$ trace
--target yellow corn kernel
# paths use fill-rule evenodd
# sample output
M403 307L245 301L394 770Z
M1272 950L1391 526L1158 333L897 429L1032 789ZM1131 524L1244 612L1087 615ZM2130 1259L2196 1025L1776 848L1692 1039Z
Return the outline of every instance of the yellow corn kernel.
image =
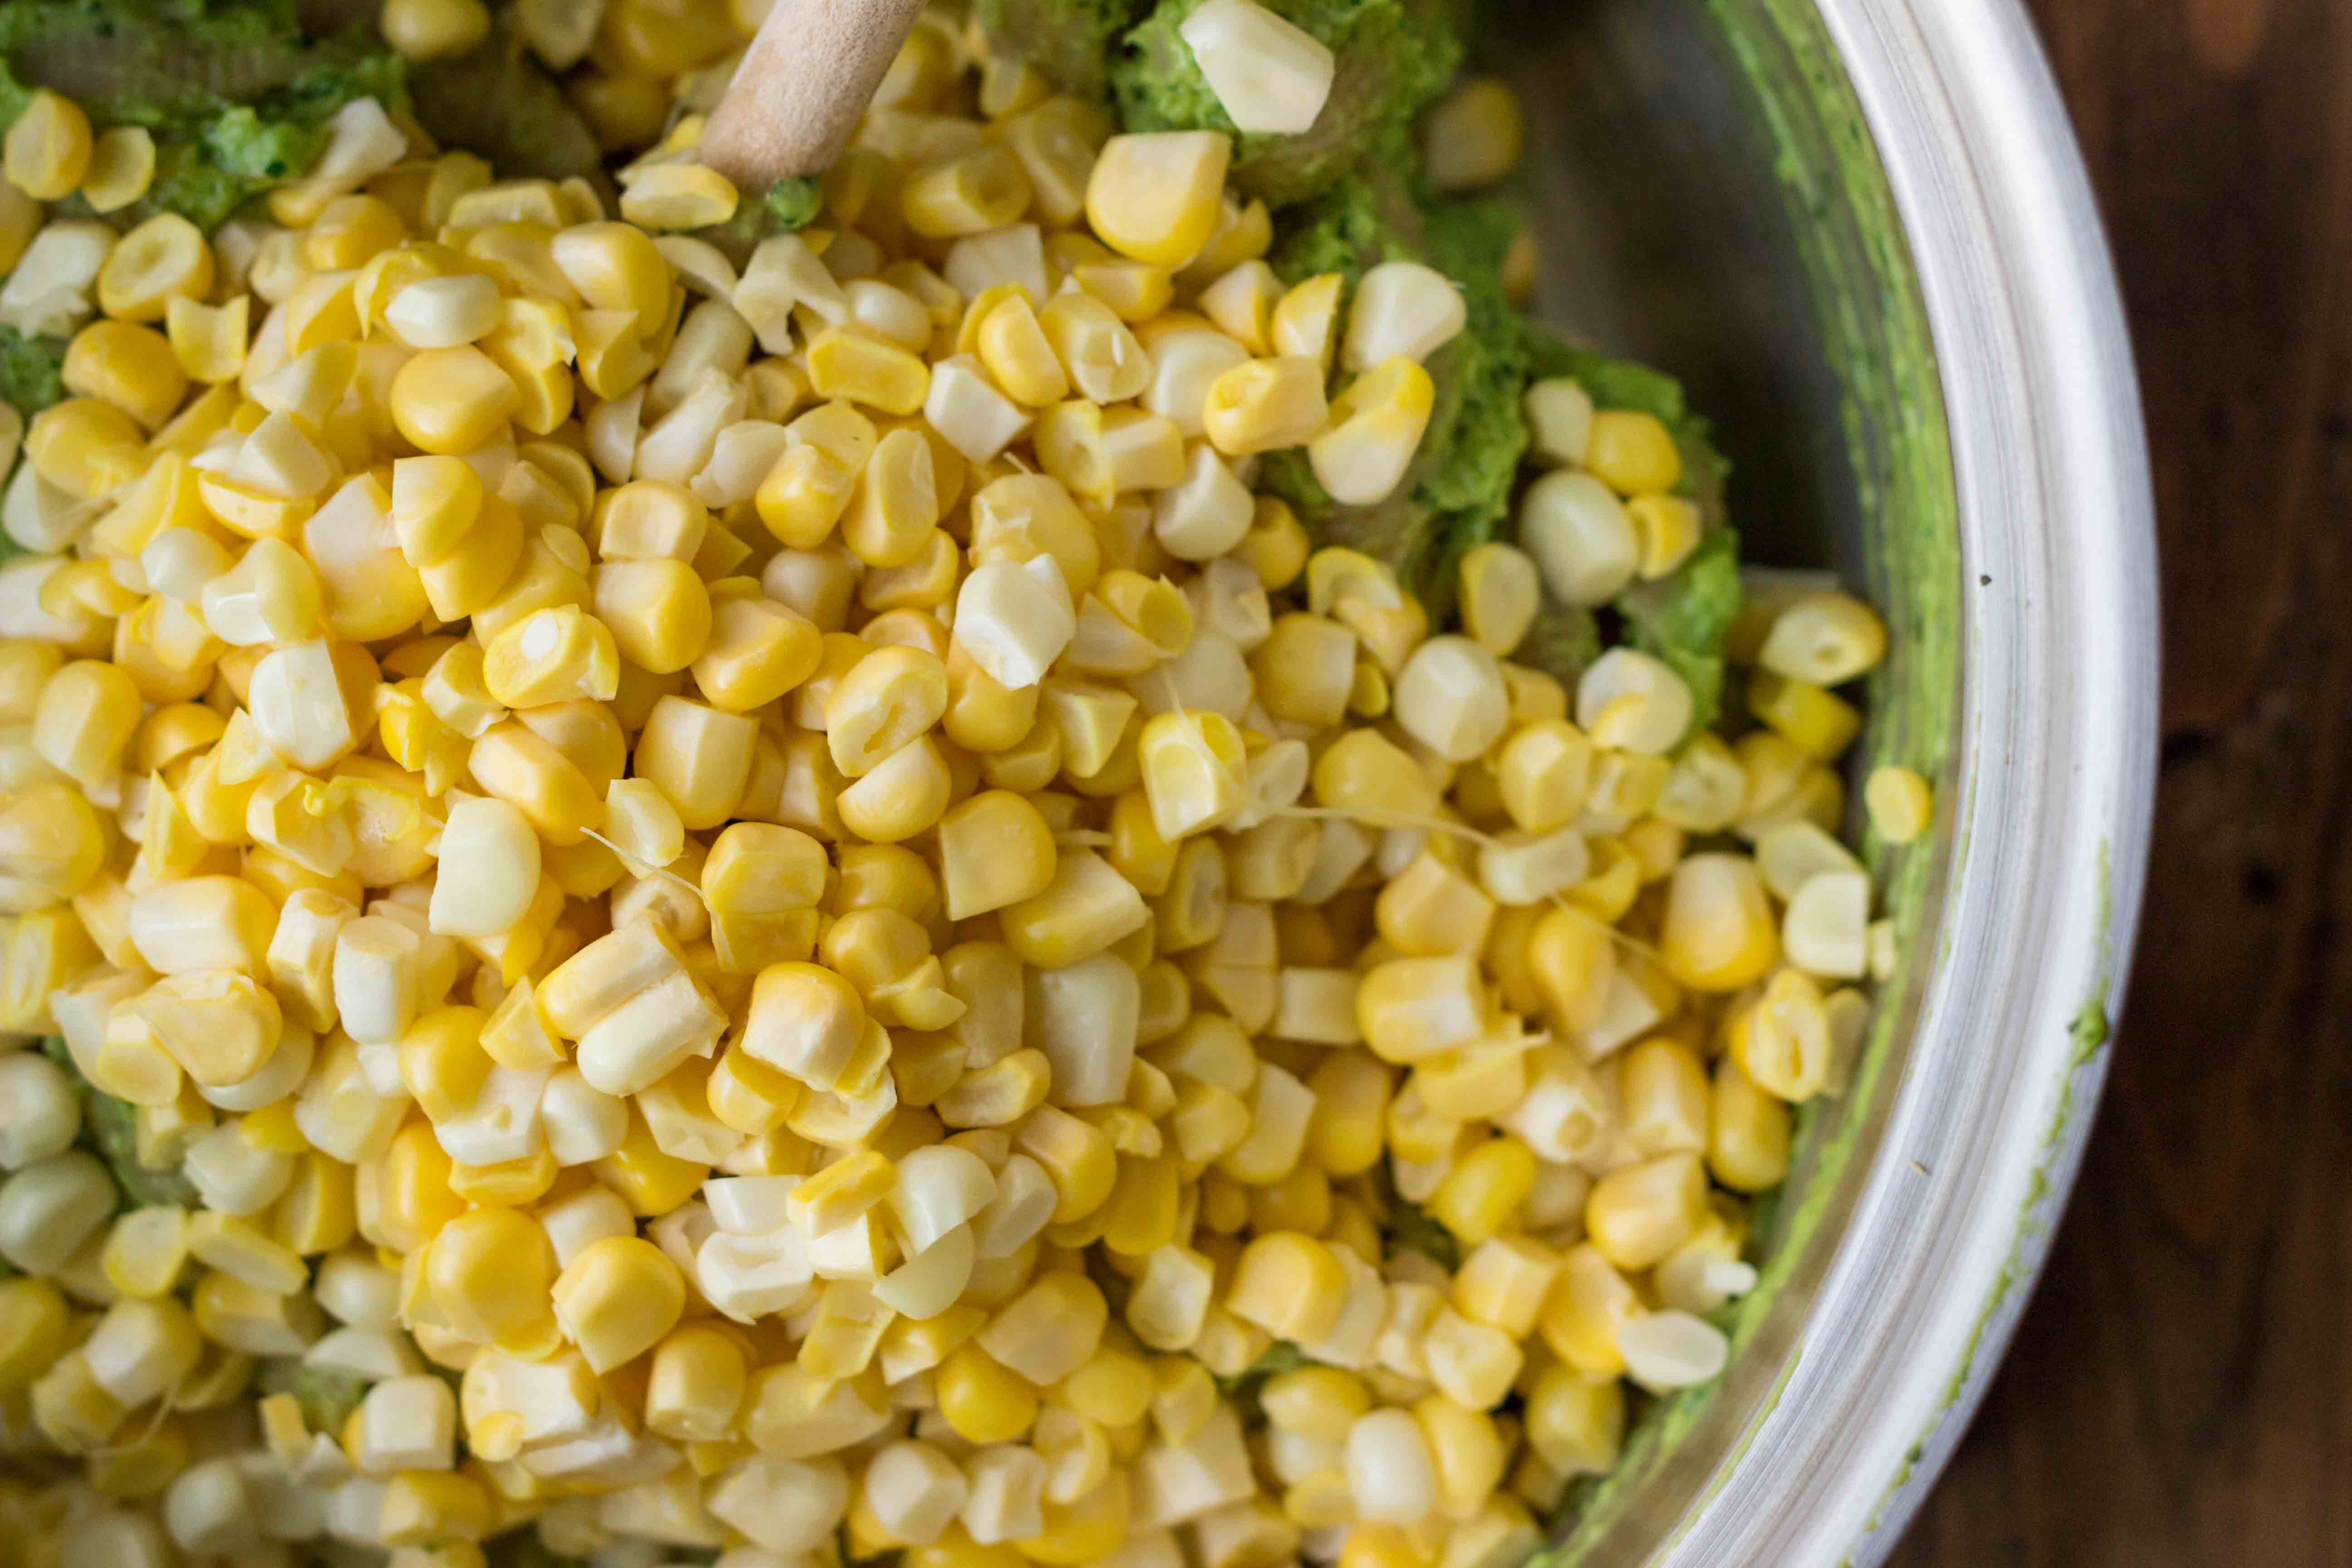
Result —
M93 138L88 113L69 99L46 89L36 89L7 132L1 165L9 183L35 201L58 201L73 194L86 179L92 160Z
M902 567L917 560L934 537L942 505L932 447L918 431L901 427L881 437L859 477L840 521L842 541L861 562L877 568Z
M1894 765L1883 765L1873 769L1865 786L1864 800L1873 829L1888 844L1904 845L1915 842L1931 823L1933 806L1931 788L1926 779L1911 769Z
M1784 1101L1796 1104L1822 1091L1830 1071L1831 1048L1828 1016L1818 984L1801 971L1784 968L1773 975L1756 1000L1734 1015L1728 1033L1728 1056L1756 1085Z
M1633 1272L1652 1267L1688 1240L1707 1215L1706 1170L1696 1154L1685 1152L1664 1156L1614 1171L1596 1183L1585 1208L1585 1222L1594 1247L1618 1269Z
M903 349L845 328L829 327L816 335L806 350L807 371L812 390L820 397L845 399L901 418L921 409L929 384L929 367L923 359Z
M57 403L35 415L26 432L24 456L44 480L79 500L93 500L138 478L143 468L144 435L129 414L110 403L83 395Z
M36 1277L19 1277L0 1283L0 1390L16 1397L57 1363L67 1348L69 1315L67 1302L56 1285Z
M1326 1244L1296 1231L1280 1231L1258 1236L1244 1248L1237 1262L1226 1305L1234 1315L1284 1340L1310 1343L1322 1338L1337 1320L1348 1294L1348 1274Z
M478 1342L495 1343L512 1353L536 1357L554 1349L557 1322L550 1308L550 1288L556 1285L553 1251L538 1222L515 1208L493 1207L462 1213L443 1225L428 1245L421 1277L435 1309L460 1333Z
M1747 694L1749 710L1759 720L1813 758L1830 762L1843 753L1859 730L1862 715L1850 704L1820 686L1759 669L1751 675Z
M1475 1244L1496 1235L1508 1224L1536 1183L1537 1165L1534 1154L1515 1138L1500 1137L1483 1142L1457 1163L1429 1201L1429 1211L1463 1242Z
M493 360L470 344L449 348L425 350L412 356L393 379L388 410L402 436L426 453L460 456L489 444L520 405L515 384Z
M1787 1103L1762 1089L1728 1056L1717 1065L1708 1106L1706 1149L1708 1170L1722 1185L1740 1193L1760 1193L1780 1184L1788 1171L1791 1135L1790 1113Z
M699 575L685 561L660 559L608 561L596 568L593 583L597 619L608 627L620 653L638 667L655 674L669 674L685 668L704 654L710 640L713 612L709 594Z
M730 1434L748 1384L746 1353L732 1336L716 1328L688 1324L667 1335L653 1354L644 1415L647 1427L658 1435L679 1442L719 1440Z
M1086 217L1097 237L1121 254L1139 261L1172 268L1192 260L1209 241L1218 223L1220 198L1231 150L1230 139L1218 132L1181 132L1117 135L1104 144L1087 178Z
M996 303L979 322L976 344L979 357L998 386L1018 402L1036 409L1070 396L1071 382L1027 297L1015 292Z
M1583 466L1622 497L1673 490L1682 477L1682 461L1670 432L1655 416L1638 410L1602 409L1593 414Z
M152 432L167 421L184 395L188 382L173 353L170 341L151 328L100 319L81 329L68 346L62 369L62 383L70 394L104 400L129 414L145 429Z
M576 1255L553 1284L554 1311L566 1337L576 1346L593 1372L605 1373L657 1344L677 1323L684 1304L684 1280L677 1266L653 1244L635 1237L614 1237L596 1242Z
M1563 1477L1607 1473L1616 1466L1624 1424L1623 1387L1612 1372L1587 1372L1564 1360L1541 1371L1527 1398L1524 1429L1528 1447L1554 1474Z
M710 705L730 712L750 712L764 707L814 675L821 655L821 636L814 625L799 614L770 599L746 595L720 600L712 605L710 631L705 647L690 665L696 684Z
M1768 898L1753 861L1743 856L1711 854L1688 857L1677 867L1668 885L1666 909L1659 941L1659 952L1674 980L1692 989L1709 992L1736 991L1763 977L1779 960L1779 937Z
M1624 511L1633 523L1639 552L1638 577L1653 581L1669 574L1688 559L1700 542L1704 524L1698 504L1683 497L1655 493L1634 496L1627 504Z
M939 1412L952 1431L968 1442L982 1444L1015 1441L1027 1433L1036 1419L1038 1398L1035 1387L995 1361L976 1344L966 1343L950 1352L938 1368L932 1384Z

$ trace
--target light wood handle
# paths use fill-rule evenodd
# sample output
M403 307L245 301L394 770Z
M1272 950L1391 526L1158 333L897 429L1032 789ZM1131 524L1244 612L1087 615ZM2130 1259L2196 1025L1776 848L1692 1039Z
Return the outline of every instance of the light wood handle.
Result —
M840 154L910 29L922 0L776 0L703 132L700 160L725 175L749 198L779 178L819 174Z

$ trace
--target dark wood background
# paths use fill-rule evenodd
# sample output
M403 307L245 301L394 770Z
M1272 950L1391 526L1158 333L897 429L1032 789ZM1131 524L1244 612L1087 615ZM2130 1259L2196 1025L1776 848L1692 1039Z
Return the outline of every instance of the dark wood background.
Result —
M2022 1329L1971 1432L1894 1560L1902 1568L2283 1568L2352 1563L2352 0L2031 0L2102 199L2131 321L2153 454L2164 585L2163 763L2148 895L2119 1044L2082 1180Z

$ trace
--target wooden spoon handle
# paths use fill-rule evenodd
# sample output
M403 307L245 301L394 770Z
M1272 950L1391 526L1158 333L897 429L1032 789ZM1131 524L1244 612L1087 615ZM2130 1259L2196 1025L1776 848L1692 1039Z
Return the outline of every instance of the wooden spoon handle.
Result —
M780 178L819 174L840 154L910 29L922 0L776 0L706 127L700 145L700 161L729 177L748 198Z

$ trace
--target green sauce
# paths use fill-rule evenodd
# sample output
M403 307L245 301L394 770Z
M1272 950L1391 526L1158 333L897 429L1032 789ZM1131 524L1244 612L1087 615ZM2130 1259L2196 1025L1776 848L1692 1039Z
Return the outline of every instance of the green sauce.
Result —
M123 226L160 212L178 212L209 231L252 196L304 173L323 148L334 113L352 100L372 96L394 113L408 109L405 64L362 27L331 38L312 38L297 24L289 0L6 0L0 4L0 117L13 121L35 86L47 86L76 99L98 128L135 124L152 132L158 153L154 181L144 197L108 218ZM79 200L58 205L69 214Z

